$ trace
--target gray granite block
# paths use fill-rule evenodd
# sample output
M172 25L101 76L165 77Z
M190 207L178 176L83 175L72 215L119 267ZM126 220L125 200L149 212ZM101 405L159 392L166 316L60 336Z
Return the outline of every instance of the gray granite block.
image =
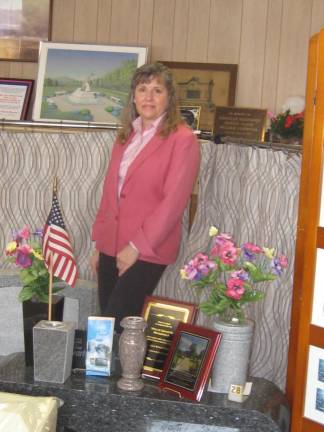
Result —
M6 286L5 283L11 283L11 281L5 280L7 281L2 280L2 284L0 286L0 355L7 355L12 353L24 351L23 319L22 304L18 299L18 295L21 289L21 286L13 285Z
M79 328L79 299L75 299L65 296L64 300L63 321L66 322L72 322L75 324L75 328Z
M75 328L74 323L67 323L42 320L35 325L33 329L34 372L34 377L35 381L42 381L56 383L64 383L71 374L72 360Z

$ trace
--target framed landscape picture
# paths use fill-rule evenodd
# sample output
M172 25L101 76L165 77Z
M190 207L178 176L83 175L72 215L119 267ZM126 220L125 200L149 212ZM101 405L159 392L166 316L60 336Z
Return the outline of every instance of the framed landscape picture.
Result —
M29 105L32 93L34 81L32 80L16 79L0 78L0 118L8 120L25 120L27 116L28 110Z
M40 46L39 66L33 114L33 120L37 121L102 123L103 124L118 124L120 116L128 95L131 79L136 68L144 64L147 56L147 48L141 47L113 46L57 43L43 42Z
M201 106L200 112L199 129L202 131L212 132L214 127L214 120L216 107L221 106L233 106L235 103L235 97L237 74L238 67L236 64L194 63L160 61L170 68L174 77L176 88L178 102L180 106Z
M221 338L221 333L205 328L187 324L179 323L168 354L160 381L159 386L163 389L176 393L180 397L185 397L193 400L200 401L207 383Z
M50 39L52 2L51 0L4 0L0 2L0 59L4 60L37 62L38 58L39 46L39 41L47 41Z

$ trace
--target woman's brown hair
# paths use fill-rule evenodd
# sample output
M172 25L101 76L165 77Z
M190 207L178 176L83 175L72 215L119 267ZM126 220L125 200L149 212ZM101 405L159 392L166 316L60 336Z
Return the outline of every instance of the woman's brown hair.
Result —
M138 116L134 102L134 98L135 88L140 84L149 82L155 78L166 86L169 98L169 101L166 113L159 128L159 135L166 138L171 132L177 128L178 124L182 123L176 98L176 93L172 74L169 68L160 63L156 62L157 63L147 64L140 67L136 70L133 76L127 102L122 114L121 123L121 128L118 132L118 138L122 144L124 143L132 130L132 123Z

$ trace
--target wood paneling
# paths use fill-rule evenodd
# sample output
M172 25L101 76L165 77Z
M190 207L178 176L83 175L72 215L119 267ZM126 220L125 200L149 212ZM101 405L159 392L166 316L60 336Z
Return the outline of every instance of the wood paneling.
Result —
M173 27L175 4L175 0L154 0L153 26L152 29L152 39L151 56L152 60L168 60L172 57L173 35Z
M110 39L111 43L124 45L135 44L137 43L138 31L139 4L139 0L113 0L112 7L112 11L111 32Z
M53 0L52 40L58 42L72 42L147 46L149 50L149 60L159 60L218 63L237 63L239 68L236 103L241 106L263 107L277 113L288 96L305 94L308 41L312 35L324 26L324 0L151 0ZM11 78L21 70L25 76L26 71L24 66L6 62L0 62L0 75ZM35 72L32 66L27 73L37 73L37 63Z
M97 34L96 39L97 43L102 44L109 44L110 42L111 19L112 7L112 0L98 0L98 11L97 30L96 28Z
M91 0L91 5L88 0L75 0L75 7L74 30L73 41L80 43L87 43L91 44L96 43L97 33L98 9L98 0Z
M304 95L306 87L307 55L310 32L312 1L298 0L284 0L283 5L282 27L280 48L279 67L277 95L277 109L279 109L287 97L300 94ZM324 15L323 17L323 26L324 24Z
M323 19L324 15L324 1L322 0L313 0L312 14L311 19L311 29L309 33L314 34L320 31L320 30L324 25Z
M229 2L225 2L222 0L215 0L211 2L210 17L209 39L208 46L208 57L206 61L216 63L232 63L236 64L239 62L240 46L241 32L242 8L243 0L233 0Z
M236 104L242 106L257 107L261 107L261 100L265 49L268 0L243 0L242 26L238 81L238 89L236 99Z
M186 60L196 62L207 62L208 52L208 37L210 21L210 8L211 0L200 0L198 7L196 0L189 0L188 30L188 37L186 53Z
M52 23L52 33L51 40L58 42L73 42L74 24L75 0L69 0L68 2L65 0L53 0Z
M175 13L174 24L173 39L172 60L181 61L187 61L187 49L189 30L189 25L188 21L189 13L189 0L175 0Z
M261 106L273 112L276 112L277 100L278 67L280 42L282 31L281 23L283 0L271 0L268 4L268 8L266 30L266 37L264 59L264 69L262 87Z
M138 38L138 45L143 46L149 47L149 61L151 56L152 36L152 32L154 4L153 0L141 0L140 3L139 19Z

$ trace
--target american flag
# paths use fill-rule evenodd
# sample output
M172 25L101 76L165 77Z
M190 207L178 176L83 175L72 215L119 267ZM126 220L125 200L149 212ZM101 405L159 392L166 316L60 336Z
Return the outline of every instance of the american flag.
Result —
M51 259L52 259L52 263L53 275L64 281L72 287L74 286L78 277L78 273L74 256L70 240L64 223L56 193L54 193L53 197L51 210L46 222L43 233L43 242L42 247L44 259L47 268L49 268Z

